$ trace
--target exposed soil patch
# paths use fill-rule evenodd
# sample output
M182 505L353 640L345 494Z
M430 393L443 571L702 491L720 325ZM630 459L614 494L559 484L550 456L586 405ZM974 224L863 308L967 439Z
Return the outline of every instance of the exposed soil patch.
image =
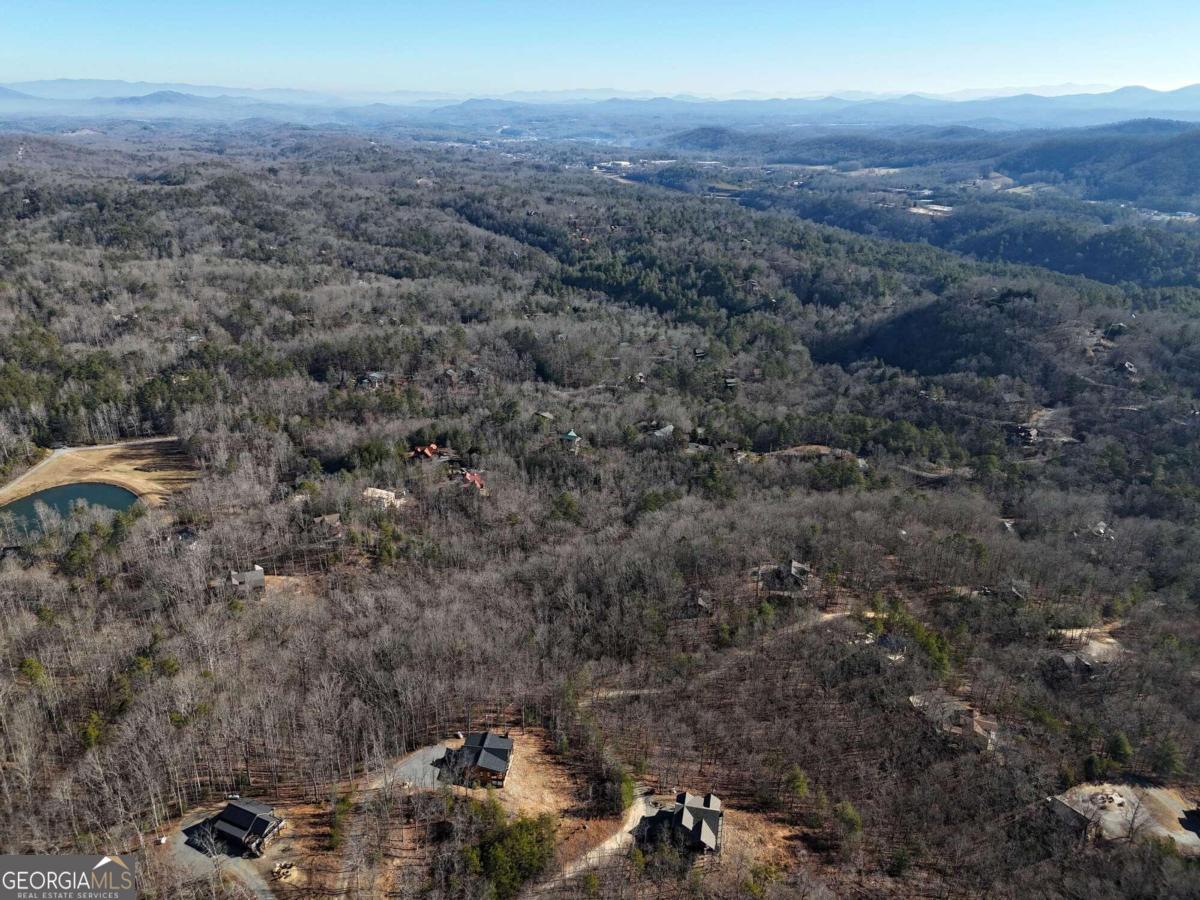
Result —
M307 898L335 883L340 865L340 853L329 848L330 814L327 806L305 804L285 806L283 813L287 819L287 827L281 836L254 865L270 885L276 897Z
M566 768L549 753L548 740L541 733L510 734L514 741L514 751L511 765L503 788L495 791L495 796L510 815L522 814L532 816L548 813L558 816L579 806L580 802ZM485 789L464 789L464 793L481 800L487 799L488 793Z
M311 600L317 596L317 581L313 576L293 575L265 575L265 581L264 598L269 599L284 599Z
M1096 662L1112 662L1118 660L1127 651L1113 633L1125 623L1117 621L1103 625L1085 628L1060 629L1056 632L1068 646L1076 647Z
M541 729L510 733L514 741L513 760L503 788L490 792L509 815L536 816L549 813L556 820L556 868L571 870L572 865L620 831L623 822L619 817L595 818L587 814L586 791L579 775L552 752L549 740ZM405 883L424 879L430 856L429 832L425 825L397 822L384 841L383 866L360 866L356 877L359 885L369 885L375 895L383 895ZM408 790L430 789L425 772L429 768L427 760L441 756L445 748L461 747L461 741L452 739L412 755L414 761L398 767L390 774ZM455 793L483 801L490 795L486 789L471 789L458 786L451 788ZM343 877L336 885L346 890L354 880ZM368 782L368 789L382 787L378 781ZM342 867L345 871L350 860L342 860ZM421 771L412 775L414 766Z
M552 753L548 738L540 731L528 731L522 734L513 733L514 745L513 761L503 789L495 791L495 796L510 815L536 816L543 814L553 815L557 821L556 840L558 864L565 865L587 853L610 837L622 823L619 818L597 818L587 815L585 799L580 784L568 767ZM457 788L462 792L481 800L487 797L487 790Z

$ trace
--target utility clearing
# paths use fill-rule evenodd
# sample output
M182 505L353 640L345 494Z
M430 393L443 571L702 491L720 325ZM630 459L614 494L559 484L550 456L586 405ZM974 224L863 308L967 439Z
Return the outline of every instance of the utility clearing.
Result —
M89 447L59 448L15 480L0 488L0 506L47 489L80 482L97 482L115 485L135 493L144 502L152 506L162 505L170 494L186 487L198 475L187 459L176 437L160 437Z

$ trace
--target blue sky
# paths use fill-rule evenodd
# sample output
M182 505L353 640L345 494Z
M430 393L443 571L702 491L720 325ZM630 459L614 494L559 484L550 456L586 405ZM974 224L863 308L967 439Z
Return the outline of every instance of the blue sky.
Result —
M379 0L210 0L202 3L189 0L0 0L0 82L62 77L192 82L248 87L443 91L496 94L514 90L594 87L726 95L743 90L792 95L840 89L950 91L963 88L1083 83L1171 88L1200 81L1200 3L1195 0L1006 0L968 0L733 2L635 0L467 2L383 2Z

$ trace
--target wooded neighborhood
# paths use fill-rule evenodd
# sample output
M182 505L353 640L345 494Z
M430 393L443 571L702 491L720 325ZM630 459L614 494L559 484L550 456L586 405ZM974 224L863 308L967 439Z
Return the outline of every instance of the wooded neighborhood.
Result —
M1197 882L1200 640L1200 331L1196 284L1115 248L1104 270L1021 249L987 229L1019 232L1018 212L1070 232L1074 205L960 184L966 137L892 132L870 155L845 150L842 171L772 168L826 165L778 135L761 160L758 140L645 134L645 148L504 138L490 132L303 126L248 119L235 125L109 123L89 134L0 128L0 774L0 849L7 853L132 853L145 897L1132 897L1193 896ZM954 208L944 219L900 224L876 202L900 182ZM919 173L875 172L905 148L925 159ZM1182 224L1126 224L1112 246ZM948 173L933 181L930 143L943 147ZM818 148L833 155L863 139L845 135ZM967 252L968 232L1005 249Z

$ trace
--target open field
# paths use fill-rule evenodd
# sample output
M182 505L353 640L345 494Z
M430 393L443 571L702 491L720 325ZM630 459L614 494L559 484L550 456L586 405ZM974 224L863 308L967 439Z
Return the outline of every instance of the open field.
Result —
M93 447L62 448L54 451L42 461L14 480L0 488L0 506L46 489L79 482L98 482L116 485L136 494L149 505L161 505L171 493L184 487L196 477L196 472L190 467L175 437L146 439Z

